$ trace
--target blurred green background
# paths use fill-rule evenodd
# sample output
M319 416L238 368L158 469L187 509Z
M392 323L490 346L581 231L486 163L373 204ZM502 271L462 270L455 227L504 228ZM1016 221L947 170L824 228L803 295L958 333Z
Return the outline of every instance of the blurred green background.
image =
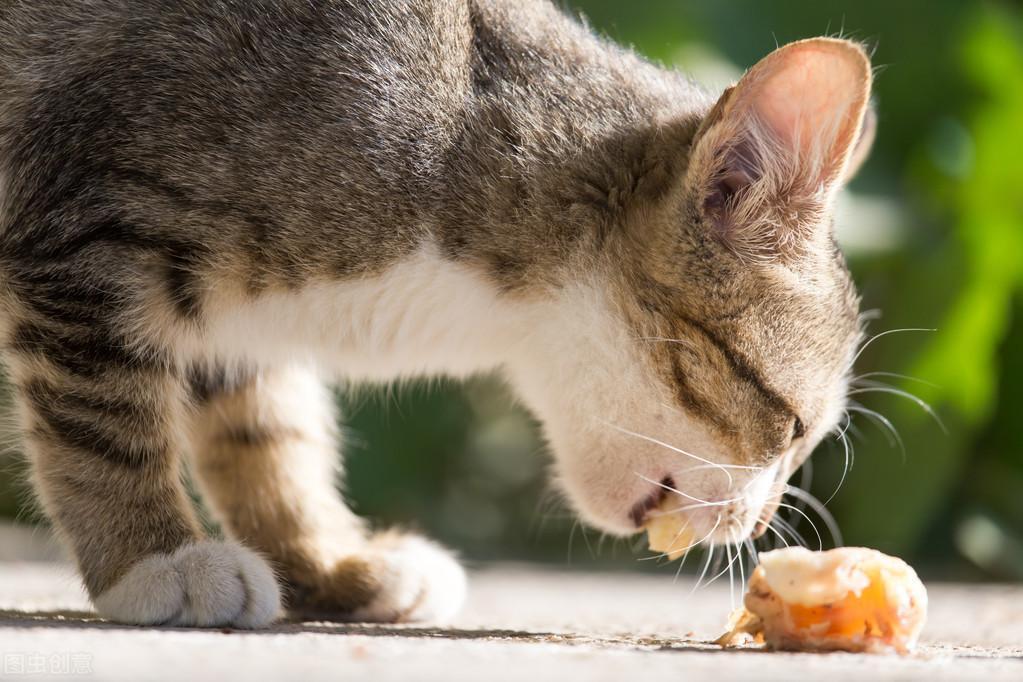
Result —
M925 399L940 416L944 430L916 403L886 392L855 394L854 399L886 416L901 435L902 447L880 425L861 414L854 422L855 463L830 506L849 544L863 544L908 558L927 577L1013 581L1023 578L1023 424L1023 324L1023 20L1019 3L942 0L777 1L575 0L565 7L583 13L597 30L661 62L693 72L706 85L721 88L777 45L812 35L842 35L864 41L874 49L879 135L871 158L841 202L838 232L864 297L864 308L881 311L870 332L923 327L937 331L889 334L871 344L858 363L858 372L894 372L920 380L874 376ZM548 460L535 423L495 377L482 377L461 385L443 381L400 389L360 389L340 395L349 452L346 488L357 510L380 521L419 528L457 548L469 559L537 560L571 565L675 570L635 560L647 553L635 541L607 541L579 525L544 480ZM812 491L824 500L831 496L843 473L843 448L829 441L813 457ZM15 517L27 499L15 451L0 464L0 515Z

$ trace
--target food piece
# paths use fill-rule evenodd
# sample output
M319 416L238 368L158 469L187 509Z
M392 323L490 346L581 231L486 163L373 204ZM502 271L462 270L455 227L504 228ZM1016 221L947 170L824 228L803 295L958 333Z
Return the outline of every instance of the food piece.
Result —
M908 653L915 645L926 619L927 599L926 590L911 567L900 559L866 548L841 548L820 553L795 547L760 554L760 563L751 576L744 609L740 609L730 618L729 631L718 642L725 645L735 644L745 633L775 649L798 650L837 650L878 653L895 652Z
M649 548L654 551L663 553L670 561L678 558L692 545L693 535L690 531L688 521L680 513L660 512L655 512L645 527L647 532Z

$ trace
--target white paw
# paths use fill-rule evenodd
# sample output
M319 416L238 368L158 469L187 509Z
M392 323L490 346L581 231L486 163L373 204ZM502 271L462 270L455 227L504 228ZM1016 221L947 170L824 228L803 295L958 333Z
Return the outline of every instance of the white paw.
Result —
M115 621L132 624L210 627L231 625L242 628L264 628L277 617L280 611L280 591L271 569L263 559L243 546L228 542L202 541L181 547L171 554L153 555L138 562L114 585L96 598L94 604L100 615Z
M438 622L447 620L461 608L466 596L467 584L465 572L451 554L437 544L413 535L392 536L387 534L380 539L373 560L374 577L379 581L380 589L373 601L352 613L352 619L360 621L386 622L421 621Z

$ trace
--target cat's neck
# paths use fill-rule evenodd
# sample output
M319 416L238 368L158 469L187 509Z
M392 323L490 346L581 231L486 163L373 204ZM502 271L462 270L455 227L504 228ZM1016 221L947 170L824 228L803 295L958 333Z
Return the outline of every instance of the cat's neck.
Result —
M677 177L687 144L709 102L706 94L677 73L648 64L634 54L599 39L559 14L535 23L536 12L517 13L501 2L499 11L483 3L476 20L471 82L461 130L446 164L445 180L436 209L440 249L456 258L482 262L502 287L512 289L545 279L581 249L597 249L637 203L653 201Z

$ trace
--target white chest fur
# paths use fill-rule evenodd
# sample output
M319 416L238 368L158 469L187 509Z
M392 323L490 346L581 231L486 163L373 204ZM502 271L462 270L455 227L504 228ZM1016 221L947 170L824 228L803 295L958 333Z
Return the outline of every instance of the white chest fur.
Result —
M444 374L462 376L499 365L518 353L543 307L500 296L495 286L476 270L444 259L431 247L426 247L382 273L343 282L313 282L296 292L271 292L241 301L236 297L212 297L206 309L209 322L207 342L220 357L270 363L301 361L311 362L356 380L391 380L398 377Z

